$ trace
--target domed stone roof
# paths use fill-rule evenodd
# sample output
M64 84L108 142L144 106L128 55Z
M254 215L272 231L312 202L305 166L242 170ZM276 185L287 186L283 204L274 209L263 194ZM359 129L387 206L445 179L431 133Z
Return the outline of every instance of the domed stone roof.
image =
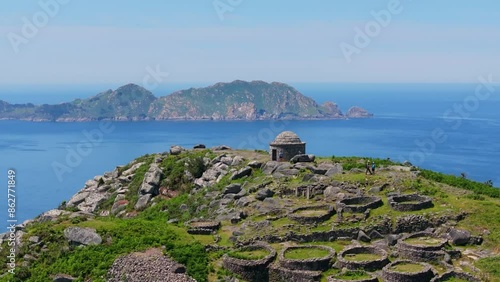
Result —
M278 135L272 143L273 144L301 144L303 143L298 136L298 135L291 131L284 131Z

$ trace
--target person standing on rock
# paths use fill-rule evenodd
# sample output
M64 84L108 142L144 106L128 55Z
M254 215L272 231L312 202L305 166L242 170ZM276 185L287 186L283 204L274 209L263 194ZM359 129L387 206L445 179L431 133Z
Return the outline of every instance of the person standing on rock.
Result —
M372 174L375 174L375 170L376 166L374 162L372 162L371 171L372 169Z

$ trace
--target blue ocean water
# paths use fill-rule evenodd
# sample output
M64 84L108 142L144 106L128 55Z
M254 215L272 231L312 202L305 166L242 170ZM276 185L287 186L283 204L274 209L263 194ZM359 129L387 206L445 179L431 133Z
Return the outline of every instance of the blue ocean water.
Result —
M353 105L363 106L375 114L374 118L366 119L311 121L215 121L114 122L104 127L100 122L76 123L36 123L17 121L0 121L0 208L0 219L3 226L7 218L7 170L13 167L17 172L17 218L20 222L57 206L82 188L86 180L122 165L143 154L167 151L172 143L187 147L200 143L210 146L225 144L236 148L267 149L270 141L282 130L293 130L307 143L307 152L323 156L364 156L394 159L400 161L409 160L422 167L457 175L464 171L469 178L479 181L493 180L496 186L500 185L497 160L500 160L500 115L497 111L500 107L500 87L486 100L480 101L473 107L469 105L466 118L443 118L446 112L471 100L476 85L336 85L304 84L295 86L302 92L320 102L331 100L337 102L344 110Z

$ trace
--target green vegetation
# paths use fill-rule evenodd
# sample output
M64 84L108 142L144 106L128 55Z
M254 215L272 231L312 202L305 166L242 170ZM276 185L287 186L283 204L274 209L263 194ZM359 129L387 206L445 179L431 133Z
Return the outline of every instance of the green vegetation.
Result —
M371 261L380 259L381 257L380 255L367 253L361 253L359 254L348 254L344 256L344 259L351 261L357 261L355 262L364 261Z
M472 191L477 194L486 195L493 198L500 198L500 189L492 187L490 185L469 180L461 177L439 173L428 170L421 170L421 176L427 179L457 187L468 190Z
M424 270L424 266L414 263L402 263L392 266L391 270L398 272L402 272L413 273L419 272Z
M179 155L169 155L164 159L160 165L163 171L163 178L161 184L161 186L169 188L171 190L185 192L190 191L193 186L191 177L199 178L206 169L203 158L205 157L212 158L216 156L209 150L199 150L201 151L184 152ZM190 175L190 176L185 172L187 171Z
M69 246L63 235L63 229L71 224L67 223L36 223L28 228L28 234L39 236L47 245L48 250L41 253L40 257L28 268L21 269L13 281L45 281L52 275L59 273L66 273L78 278L82 281L90 279L94 281L105 281L107 271L117 257L131 252L144 250L154 247L165 246L168 254L178 262L186 265L189 274L199 281L207 281L208 267L208 256L203 246L195 240L182 229L167 225L163 222L151 221L140 219L120 219L108 217L97 220L82 222L81 226L95 228L104 240L103 244L95 246L88 246L84 248L73 247ZM26 248L23 253L31 253ZM4 259L5 248L1 253ZM2 281L8 281L6 276Z
M493 256L495 257L490 257L481 259L476 262L475 265L484 272L489 275L493 282L494 281L500 281L500 256Z
M369 276L366 272L359 270L350 270L346 271L336 275L333 276L336 278L346 280L351 280L353 281L366 279L370 278L370 274Z
M228 257L229 256L240 259L247 260L257 260L265 258L269 253L267 250L263 249L255 249L257 250L245 251L233 251L228 253Z
M409 238L405 240L405 242L411 245L418 245L433 246L437 246L443 243L443 239L435 238L426 236L422 236L422 237Z
M443 281L452 282L468 282L468 280L455 277L451 277L445 280Z
M363 172L366 166L366 162L369 161L371 167L371 163L374 162L376 166L376 168L380 168L381 166L400 165L399 163L391 161L390 159L368 158L364 159L359 157L342 157L332 156L331 161L335 163L336 162L340 163L343 165L343 169L348 171L354 168L363 169Z
M317 258L321 258L325 257L329 255L329 253L327 250L319 248L292 248L294 249L289 249L284 253L284 257L287 259L304 259Z
M304 210L300 210L294 213L294 214L305 217L314 217L318 216L325 215L327 211L326 209L308 209Z
M209 150L193 150L174 156L165 156L159 165L163 172L160 186L170 191L168 196L162 195L155 197L152 204L142 211L133 211L144 175L154 161L155 155L145 155L119 169L120 174L136 163L145 162L137 170L129 185L129 191L125 196L129 203L128 212L134 218L101 217L96 215L102 210L110 210L117 193L110 189L111 197L100 204L95 217L61 215L55 222L34 223L26 229L26 238L39 235L42 245L26 244L19 251L17 275L13 281L46 281L48 277L57 273L64 273L77 277L77 281L105 281L108 269L117 257L138 251L164 246L165 252L175 260L187 266L188 274L200 281L219 281L228 276L238 277L222 267L222 256L226 253L232 257L251 260L262 259L268 254L267 250L233 250L235 230L244 232L237 239L244 241L259 240L267 235L282 236L288 233L303 234L339 229L358 227L368 230L381 223L395 224L399 216L418 215L430 221L441 217L452 216L464 212L467 216L456 223L456 227L468 230L475 236L481 236L485 239L481 247L498 254L500 243L500 199L491 193L489 185L435 173L418 176L410 175L407 169L380 170L376 175L364 175L365 158L347 157L318 158L317 163L334 161L342 164L346 170L353 168L362 168L363 172L348 172L335 175L324 181L337 180L349 186L356 186L366 194L379 196L385 204L370 211L369 217L365 219L363 214L343 212L344 222L338 223L336 215L318 225L302 225L288 218L286 213L274 208L270 213L265 212L267 203L258 201L243 207L229 202L225 209L244 212L249 216L236 224L222 220L220 229L214 235L188 235L185 223L194 218L213 219L216 215L210 203L222 197L209 195L223 190L230 183L245 183L245 188L251 197L262 183L277 193L272 199L282 203L287 211L306 206L332 204L322 200L321 195L310 200L292 195L296 186L303 185L302 176L310 172L305 169L297 176L275 179L263 173L261 169L252 169L252 176L232 181L229 173L213 186L194 191L193 177L201 176L205 169L206 158L213 159L216 155ZM403 212L391 210L386 194L390 192L417 193L432 196L433 207L417 211ZM76 247L70 246L63 235L64 229L70 226L88 227L96 229L104 241L100 246ZM500 280L500 256L477 260L475 264L482 272L483 277L493 281ZM284 255L288 259L309 259L329 256L329 251L318 248L289 249ZM344 271L331 269L323 273L321 282L331 275L347 280L355 280L369 277L362 271ZM351 240L299 243L299 246L329 246L339 252L351 244ZM266 161L269 157L266 153L240 150L237 154L248 160ZM434 246L442 241L431 237L408 238L406 243ZM343 258L353 261L362 261L380 259L378 254L348 254ZM413 272L422 270L422 266L417 264L404 264L393 267L397 271ZM318 216L326 213L326 209L298 210L300 216ZM0 274L6 271L5 260L8 248L3 248L0 252ZM29 268L20 266L29 260L22 257L32 253L38 256L37 260L31 261ZM290 242L270 244L277 251L283 250ZM388 160L375 160L378 166L399 165ZM225 249L205 252L205 246L215 244ZM379 187L387 183L382 191L373 193L372 187ZM433 266L441 274L447 270L438 264ZM165 222L176 218L179 222L173 225ZM12 281L11 276L0 278L0 281ZM464 271L471 273L473 269L463 266ZM65 208L63 203L60 207L75 212L76 208ZM231 168L240 169L245 163ZM262 220L270 220L270 225Z

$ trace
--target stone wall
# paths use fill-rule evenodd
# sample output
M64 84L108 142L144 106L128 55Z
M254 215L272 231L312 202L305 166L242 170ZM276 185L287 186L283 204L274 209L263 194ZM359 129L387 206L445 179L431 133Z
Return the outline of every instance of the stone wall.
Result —
M271 262L275 259L276 255L276 251L272 247L267 244L263 242L259 242L252 245L242 247L241 250L245 250L266 249L270 253L265 258L257 260L247 260L230 257L226 253L223 257L223 266L230 271L239 275L247 281L252 282L261 282L269 280L268 275L268 267Z
M295 270L321 271L324 271L330 268L332 259L335 257L335 252L332 248L325 246L319 246L321 245L314 246L295 246L287 247L282 250L279 255L279 265L284 268ZM295 249L322 249L328 251L329 254L327 256L319 258L299 259L289 259L285 258L285 253L288 251Z
M297 270L293 270L287 269L276 264L272 264L269 269L269 281L276 282L305 282L320 281L321 277L321 271L313 271Z
M296 209L295 209L287 216L291 219L303 224L319 223L328 220L331 216L335 214L335 211L333 207L328 205L323 205L321 206L310 206L300 207ZM313 216L302 216L296 213L300 211L304 211L306 210L319 210L324 211L324 214Z
M413 273L403 272L398 272L391 270L392 266L403 263L415 263L411 261L396 261L384 267L382 271L382 278L387 282L429 282L433 279L435 275L430 265L425 263L416 263L423 266L424 268L422 271Z
M327 282L354 282L352 281L359 282L378 282L379 280L375 275L367 273L370 277L370 278L363 279L357 280L345 280L337 278L333 276L331 276L327 277Z
M274 144L270 146L270 152L271 156L270 156L272 159L272 150L274 149L277 151L276 154L277 159L275 160L279 160L279 155L280 149L283 153L283 159L284 161L288 161L296 155L301 154L306 154L306 147L305 143L301 144Z
M336 203L337 210L342 209L343 212L360 213L364 212L368 209L374 209L379 207L383 205L381 198L377 197L361 196L359 197L354 197L341 200Z
M374 247L370 246L357 246L353 247L347 248L338 254L336 265L340 268L345 268L353 270L356 269L372 270L377 270L381 269L389 263L387 252L379 248ZM368 261L351 261L344 258L350 254L362 254L364 253L380 255L379 259Z
M388 197L388 202L392 209L403 212L420 210L422 209L431 208L433 205L432 200L430 197L417 194L408 194L406 195L399 195Z
M447 281L451 279L449 278L456 278L461 279L467 281L474 282L478 282L482 281L478 278L466 273L453 271L449 271L431 280L431 282L436 282Z
M414 260L415 261L434 262L443 260L446 254L443 249L446 244L446 239L441 238L433 233L419 232L404 237L398 240L396 247L400 256L406 259ZM404 241L407 239L413 238L424 237L424 236L433 238L441 240L441 243L434 245L424 245L410 244Z
M208 235L212 234L217 231L220 227L221 226L220 222L216 221L191 221L186 223L186 224L189 228L187 232L190 234L197 235L195 234L204 235Z

